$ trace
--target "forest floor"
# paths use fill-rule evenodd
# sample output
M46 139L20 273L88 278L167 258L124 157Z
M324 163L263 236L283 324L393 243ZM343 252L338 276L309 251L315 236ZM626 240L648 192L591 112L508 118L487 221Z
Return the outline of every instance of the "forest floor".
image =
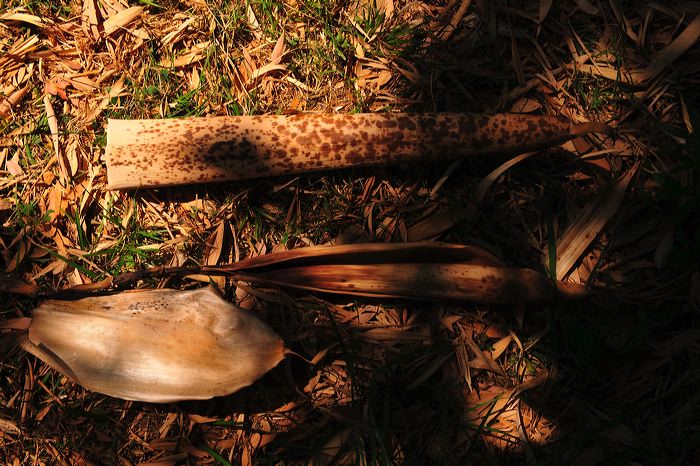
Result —
M210 280L230 299L264 318L304 360L293 356L255 384L235 394L213 400L160 405L119 400L88 391L24 352L4 344L0 371L0 461L4 464L521 464L691 464L700 456L700 195L699 190L700 4L690 1L550 1L257 0L228 2L221 0L5 0L0 3L0 258L0 320L28 317L41 300L8 291L21 282L48 292L101 281L150 266L223 264L274 251L330 243L434 240L479 246L512 266L532 268L557 280L585 285L592 290L591 298L510 305L365 299L253 287L227 279L200 277L144 280L138 286L192 288ZM108 191L104 158L106 120L310 112L397 112L511 112L565 116L575 121L603 121L615 127L615 136L591 135L524 157L503 156L358 169L177 188ZM478 196L480 209L468 209Z

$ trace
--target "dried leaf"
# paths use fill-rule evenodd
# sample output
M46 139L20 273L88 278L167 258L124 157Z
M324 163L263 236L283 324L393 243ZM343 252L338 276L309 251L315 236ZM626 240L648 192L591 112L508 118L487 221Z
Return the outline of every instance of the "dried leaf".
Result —
M164 67L170 67L177 68L187 66L200 61L205 58L205 52L209 47L211 43L209 40L204 42L198 43L192 46L186 51L184 53L173 60L169 58L165 58L161 60L160 65Z
M42 27L44 25L44 21L40 17L33 15L25 13L16 12L14 13L7 13L0 16L0 21L15 21L28 23L38 27Z
M285 35L283 31L276 43L274 48L270 57L270 64L275 65L279 64L281 61L285 52Z
M447 41L453 34L459 25L467 10L471 3L471 0L462 0L459 7L451 19L448 25L443 32L439 36L440 40Z
M188 418L193 422L197 424L202 424L217 421L221 419L214 417L212 417L204 416L196 414L187 414Z
M407 241L416 242L425 240L436 237L454 226L459 219L456 215L447 210L438 210L433 213L419 220L407 229Z
M206 399L231 393L252 383L279 363L283 357L283 344L277 335L255 316L223 300L212 287L191 291L161 290L142 290L109 296L91 297L76 301L48 301L34 310L28 336L22 343L23 348L86 388L118 398L154 402L169 402L187 399Z
M700 15L697 15L676 39L666 47L653 55L651 61L647 67L640 72L634 74L634 78L639 82L650 79L658 75L668 66L694 45L700 38Z
M485 201L486 194L493 183L510 168L516 164L536 154L535 152L530 152L519 155L507 161L494 170L481 181L474 191L472 198L476 206L480 206Z
M527 98L521 98L510 107L510 111L516 113L531 113L536 111L542 108L542 104L538 100Z
M93 39L98 39L100 36L100 32L101 24L97 7L96 0L84 0L82 11L83 15L82 19L83 23L83 29L92 36Z
M250 3L247 6L246 14L249 25L251 30L256 38L259 39L262 37L260 25L257 19L254 11Z
M13 92L10 96L6 98L2 98L0 102L0 117L7 117L12 108L26 95L31 86L27 85Z
M65 160L64 160L60 151L59 143L58 124L49 95L44 95L44 104L52 139L56 159L58 160L59 165L65 186L71 175L69 171L69 167Z
M375 0L375 4L378 11L384 14L387 21L392 16L395 10L394 1L392 0Z
M469 264L377 264L365 265L342 264L338 265L319 265L291 268L281 271L257 272L253 275L241 274L241 278L249 280L316 291L376 297L427 299L448 299L487 302L514 302L538 300L551 298L555 293L547 279L531 270L503 268Z
M587 0L575 0L576 3L579 9L591 15L597 15L600 13L598 8L596 7Z
M13 420L8 419L0 418L0 431L2 434L21 435L21 430Z
M271 64L267 64L253 71L248 80L247 81L247 85L259 78L276 71L282 71L286 70L286 66L284 65Z
M602 230L617 212L624 199L627 187L637 171L639 164L632 168L619 180L604 190L590 203L584 208L576 219L566 230L557 244L556 251L556 272L557 280L562 280L598 236ZM548 254L545 259L545 264L549 263Z
M500 340L493 344L493 350L491 353L491 357L494 361L498 359L505 351L511 343L513 339L512 335L508 335L500 339Z
M373 243L332 246L316 246L299 248L272 254L261 255L243 260L237 263L226 266L224 270L254 272L258 269L268 269L284 267L294 267L308 265L364 264L403 263L468 263L476 265L497 266L503 264L500 260L488 252L478 247L434 242L418 242L405 244L397 243L389 243L383 244Z
M5 268L5 272L8 273L13 272L17 267L24 259L29 251L29 247L27 241L20 239L17 243L18 247L14 255L10 260ZM16 283L10 283L9 286L11 290L15 288Z
M479 248L435 243L392 244L388 243L309 247L252 258L220 268L245 281L266 283L316 291L376 297L427 299L447 299L489 302L514 302L547 299L556 293L549 280L532 270L500 267L500 261Z
M104 29L102 34L107 37L122 29L126 28L140 16L144 7L134 6L121 11L105 20L103 24Z
M552 5L553 1L554 0L540 0L539 3L539 23L542 24L547 16Z
M19 152L16 152L14 156L10 159L5 162L6 168L9 173L14 176L20 176L24 174L24 170L21 167L19 163Z

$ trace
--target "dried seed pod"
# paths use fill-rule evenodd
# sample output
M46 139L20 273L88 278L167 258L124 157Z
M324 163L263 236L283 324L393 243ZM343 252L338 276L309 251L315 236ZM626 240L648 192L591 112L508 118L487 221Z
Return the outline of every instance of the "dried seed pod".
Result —
M188 399L206 399L231 393L252 383L277 365L284 358L284 345L279 336L254 315L225 301L213 287L189 291L165 290L145 290L71 301L49 300L34 310L29 330L21 344L24 349L90 390L125 399L152 402L170 402Z
M138 120L109 120L107 130L107 145L105 154L109 189L165 186L233 180L357 166L397 163L423 158L428 159L521 152L547 147L590 132L609 132L609 126L598 122L575 123L563 117L510 114L485 115L448 113L430 114L388 113L334 114L269 115Z

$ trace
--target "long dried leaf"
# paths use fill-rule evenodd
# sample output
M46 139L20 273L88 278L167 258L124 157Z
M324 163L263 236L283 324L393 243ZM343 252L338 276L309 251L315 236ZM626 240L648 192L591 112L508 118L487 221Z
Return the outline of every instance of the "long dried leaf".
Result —
M531 152L529 153L521 154L505 162L493 171L482 180L476 188L472 196L475 205L480 206L483 202L489 189L493 183L511 167L535 154L536 153Z
M417 242L415 243L373 243L332 246L317 246L301 248L253 257L227 266L225 270L253 272L259 269L285 268L312 265L327 265L350 264L354 265L398 263L466 263L497 266L502 264L500 260L486 251L478 247L434 242Z
M621 178L599 194L595 199L584 208L576 219L566 230L559 241L556 248L556 278L561 281L571 270L574 265L598 236L602 230L617 212L623 202L627 187L637 171L638 165L631 169ZM549 264L549 255L545 259L545 263Z
M420 263L399 263L401 264L335 265L317 265L270 271L258 271L251 275L241 274L242 279L323 292L375 297L425 299L445 299L500 303L520 302L546 299L554 296L555 291L548 279L531 270L468 264Z
M694 45L700 38L700 15L697 15L676 39L672 41L669 45L652 56L652 60L646 68L640 72L634 74L634 79L639 82L650 79L658 75L668 66Z
M426 242L409 244L362 244L309 247L251 258L225 267L225 269L245 281L259 282L323 292L379 297L426 299L448 299L487 302L515 302L548 299L557 293L548 279L532 270L503 267L498 259L479 248L438 243Z
M547 16L552 5L553 1L554 0L539 0L539 23L542 24Z
M0 21L13 21L24 22L35 26L40 27L44 26L44 21L40 17L26 13L16 12L12 13L7 13L0 16Z
M58 124L50 97L47 93L43 99L49 127L53 144L55 155L61 170L61 174L63 178L64 184L66 184L71 175L69 169L69 165L63 157L60 148L58 128Z

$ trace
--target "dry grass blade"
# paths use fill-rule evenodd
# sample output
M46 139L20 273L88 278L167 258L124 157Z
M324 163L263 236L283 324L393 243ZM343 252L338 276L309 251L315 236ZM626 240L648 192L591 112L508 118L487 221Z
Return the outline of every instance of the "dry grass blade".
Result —
M597 75L612 81L620 81L628 84L637 85L641 85L660 75L670 65L697 43L700 38L700 15L694 17L688 26L682 31L680 35L667 46L652 56L649 64L644 69L626 69L603 64L581 64L576 67L581 71Z
M447 156L463 156L521 152L549 146L589 132L610 132L604 123L573 123L565 118L511 114L487 115L453 114L387 114L339 114L275 115L159 120L110 120L107 131L106 161L109 187L115 189L161 186L242 179L357 166L395 163L425 158L441 159Z
M700 15L697 15L691 22L675 40L665 48L653 55L650 63L644 70L634 73L633 77L639 82L650 79L658 75L667 67L695 44L700 38Z
M503 263L490 253L478 247L434 242L417 242L415 243L368 243L333 246L317 246L301 248L253 257L224 267L227 270L253 272L259 269L285 268L309 265L328 265L347 264L360 265L364 264L433 262L452 263L468 262L473 264L498 266Z
M572 268L617 212L621 205L625 196L627 186L636 174L639 165L636 165L617 181L605 189L590 203L584 208L574 222L564 232L556 247L556 274L557 280L562 280L570 272ZM545 263L549 263L549 257L545 257Z
M519 155L509 160L494 170L481 181L475 190L472 198L476 206L480 206L484 201L487 193L492 184L511 167L535 154L531 152Z
M206 399L231 393L252 383L282 361L284 347L280 338L265 324L255 316L228 303L211 287L191 291L161 290L143 290L110 296L92 297L76 301L47 301L34 311L28 334L22 343L23 348L88 389L123 399L157 402L169 402L186 399Z

